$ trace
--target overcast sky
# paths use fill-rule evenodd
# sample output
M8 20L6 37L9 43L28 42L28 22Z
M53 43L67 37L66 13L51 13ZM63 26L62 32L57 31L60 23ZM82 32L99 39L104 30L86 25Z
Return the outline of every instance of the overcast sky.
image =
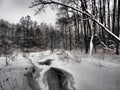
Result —
M37 23L46 22L47 24L51 23L54 24L55 22L56 14L55 12L57 11L54 11L49 8L45 11L47 12L42 12L41 14L34 16L35 12L35 10L34 12L35 8L31 9L28 7L31 5L31 1L34 1L32 0L0 0L0 19L3 19L7 20L12 23L18 23L21 17L23 16L30 15L32 20L39 22Z

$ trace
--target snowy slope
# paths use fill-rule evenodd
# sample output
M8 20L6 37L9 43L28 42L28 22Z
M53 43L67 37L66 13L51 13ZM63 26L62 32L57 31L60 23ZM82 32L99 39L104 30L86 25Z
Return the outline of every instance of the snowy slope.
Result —
M48 59L52 59L55 61L53 61L51 66L46 66L49 67L55 67L63 69L71 73L71 75L72 73L75 80L76 84L75 85L77 86L75 86L77 90L119 90L120 88L120 63L115 63L108 60L109 61L101 60L97 59L91 56L83 57L80 62L76 62L74 61L75 57L69 52L67 51L63 52L65 53L59 54L61 52L56 52L45 58L40 61L44 61ZM61 58L63 58L65 59L61 60ZM44 68L46 67L45 65ZM67 57L65 58L63 57Z
M40 72L40 76L42 77L37 78L37 80L42 88L42 90L46 90L44 83L41 82L39 82L43 80L41 79L45 72L52 67L63 69L68 72L72 74L75 80L75 86L76 90L120 90L120 62L108 60L101 60L91 56L77 55L71 54L71 52L67 51L56 51L53 53L52 54L49 50L47 51L39 52L26 54L25 57L23 53L20 53L16 56L15 61L10 62L10 65L6 67L5 68L3 61L6 59L3 57L0 58L1 65L0 63L0 66L2 68L0 72L1 72L0 77L0 82L3 82L9 73L14 76L17 82L18 85L19 83L19 87L24 87L21 89L22 88L17 89L13 89L13 90L30 90L30 87L27 87L27 86L27 82L25 81L24 82L26 85L22 83L24 79L25 80L27 79L22 75L25 73L30 69L31 65L28 59L28 58L39 68L37 69L43 70ZM52 60L52 64L50 65L40 65L36 62L43 62L49 59ZM3 86L9 87L10 84L6 84ZM18 75L19 73L19 75L17 79L17 77L15 76ZM18 78L19 78L24 78L20 80ZM12 89L6 89L7 90L12 90ZM11 69L11 71L8 70ZM15 84L14 84L15 86L17 85ZM5 75L6 77L4 77ZM3 84L5 83L1 83ZM2 90L1 88L0 90ZM4 66L4 69L3 68ZM4 74L3 72L4 71ZM2 78L3 77L5 78ZM6 86L7 85L9 86Z

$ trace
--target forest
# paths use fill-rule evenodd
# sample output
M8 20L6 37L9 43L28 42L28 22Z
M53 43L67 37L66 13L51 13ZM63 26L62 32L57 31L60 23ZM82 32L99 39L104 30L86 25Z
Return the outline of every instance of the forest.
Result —
M90 41L93 34L93 39L94 53L102 49L104 53L109 52L113 54L119 54L119 41L106 31L105 30L104 28L105 27L114 34L118 37L119 37L120 27L119 23L120 21L119 8L120 8L119 4L119 0L114 0L114 4L112 0L93 0L89 1L85 0L69 0L67 1L62 1L65 3L70 6L74 7L88 13L90 15L101 23L104 27L101 26L93 20L87 15L78 11L72 9L66 6L62 5L58 7L50 6L54 9L58 9L57 16L56 24L55 26L51 25L47 25L46 23L41 23L39 26L37 22L32 20L32 18L28 15L24 16L26 17L21 17L21 18L17 24L13 24L8 22L3 19L0 20L0 35L1 39L0 44L1 47L7 47L6 49L11 47L26 48L31 48L36 47L42 49L52 49L50 50L57 49L61 49L70 50L75 49L83 51L88 54L90 46ZM40 12L42 8L43 9L48 6L41 1L41 5L42 4L36 13L36 14ZM34 4L40 2L39 1L34 2L32 6L34 7ZM44 2L49 2L49 0ZM0 50L3 51L5 50Z
M37 15L42 15L42 13L50 12L46 9L49 9L56 12L56 20L55 24L48 24L47 22L43 22L39 23L38 21L34 20L32 16L28 13L20 18L18 22L13 23L8 20L4 18L0 18L0 86L0 90L120 90L120 0L30 0L30 5L26 7L32 11L34 8L34 17L37 17ZM18 0L12 0L10 1L20 3ZM0 17L3 15L0 12ZM22 4L25 2L21 0ZM18 14L14 13L17 17ZM7 7L8 2L5 6ZM9 15L4 16L8 17ZM48 17L44 17L44 19ZM41 20L41 18L38 19Z

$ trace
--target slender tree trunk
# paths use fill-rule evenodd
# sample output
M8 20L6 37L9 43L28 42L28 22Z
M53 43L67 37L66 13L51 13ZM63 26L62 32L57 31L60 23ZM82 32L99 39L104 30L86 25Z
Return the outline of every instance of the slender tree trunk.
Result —
M87 24L85 19L87 19L87 17L84 13L83 15L83 23L84 31L84 35L85 47L85 52L87 55L88 51L88 42L87 29L86 24ZM87 6L86 1L87 0L82 1L84 0L81 0L82 10L85 11L86 11Z
M113 10L113 14L112 23L112 31L115 35L115 21L116 9L116 0L114 0Z
M107 22L108 26L109 31L111 29L110 26L110 0L107 0L108 10L107 20L108 24Z
M81 29L80 34L80 38L83 39L83 28L84 30L83 25L83 20L79 20L80 24L80 31ZM81 41L80 48L82 52L83 46L82 45L83 43Z
M67 25L65 25L65 48L67 51L68 48L68 46L67 41L68 43L67 34L67 27L66 29Z
M92 3L92 11L94 16L96 17L96 0L93 0ZM93 27L94 31L93 29L94 33L95 34L97 29L96 28L96 24L93 20Z
M103 4L102 0L100 0L100 21L103 25L104 23L104 19L103 12L104 14L103 9ZM105 33L103 28L101 28L102 32L102 39L105 44L106 39L105 41Z
M78 37L77 37L78 38L77 40L78 40L78 48L80 48L80 31L79 31L79 25L80 23L79 23L79 20L78 20L78 27L77 28ZM78 18L77 18L78 19Z
M117 33L116 33L119 38L119 36L120 30L119 32L120 26L120 0L118 0L118 10L117 23L118 23L117 26L118 26L117 29ZM117 40L116 50L116 54L119 55L119 42Z
M65 26L66 25L62 24L62 28L61 32L62 30L61 34L62 32L63 44L63 48L66 49L65 40Z
M71 30L69 22L69 18L68 9L67 12L67 22L69 34L69 46L70 52L72 49L72 37Z
M69 28L69 44L71 45L69 46L70 51L72 50L72 34L71 34L71 29ZM70 27L70 26L69 26Z
M53 43L54 45L53 40L53 29L51 32L51 50L53 53Z
M111 26L110 21L111 23L110 14L110 0L107 0L107 13L108 11L107 16L107 26L110 31L111 31ZM108 42L110 38L111 40L110 36L111 38L110 34L107 34L108 38L107 39ZM105 44L108 45L108 44L109 43Z
M77 13L74 13L74 21L75 33L75 46L76 50L78 47L78 41L79 37L78 39L79 34L78 29L78 24Z

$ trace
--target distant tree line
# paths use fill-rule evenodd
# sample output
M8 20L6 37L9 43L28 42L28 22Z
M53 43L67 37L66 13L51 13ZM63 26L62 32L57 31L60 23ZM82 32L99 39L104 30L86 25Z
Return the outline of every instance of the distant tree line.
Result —
M38 23L36 21L32 21L30 16L28 14L26 17L22 17L19 22L20 23L14 24L12 24L7 21L4 21L2 18L0 21L0 48L1 52L4 51L5 51L11 48L22 48L20 49L29 48L27 49L35 47L42 49L50 49L52 50L56 48L61 48L61 44L60 44L62 40L61 33L62 32L58 30L54 30L56 29L51 25L47 25L46 23L41 23L39 26Z

